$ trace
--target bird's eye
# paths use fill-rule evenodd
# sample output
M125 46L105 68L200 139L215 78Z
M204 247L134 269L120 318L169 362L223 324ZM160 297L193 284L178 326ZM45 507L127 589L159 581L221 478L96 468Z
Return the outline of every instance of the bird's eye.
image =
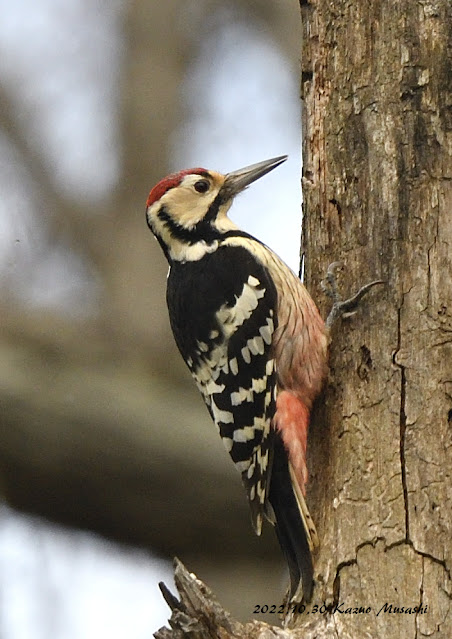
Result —
M208 191L210 185L208 181L206 180L198 180L194 185L195 190L199 193L204 193Z

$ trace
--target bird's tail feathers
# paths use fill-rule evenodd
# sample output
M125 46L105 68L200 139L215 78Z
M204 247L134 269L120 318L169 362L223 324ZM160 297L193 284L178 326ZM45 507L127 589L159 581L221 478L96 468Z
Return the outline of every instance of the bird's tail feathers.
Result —
M302 491L297 480L296 473L289 461L289 470L295 497L297 502L300 514L306 534L310 551L313 553L319 545L319 541L315 525L310 514Z
M289 568L290 582L289 603L299 603L303 600L309 601L312 595L313 581L313 568L312 553L318 543L316 530L306 505L303 494L296 479L295 471L291 468L282 440L278 437L275 444L272 474L269 497L276 521L275 527L278 539Z

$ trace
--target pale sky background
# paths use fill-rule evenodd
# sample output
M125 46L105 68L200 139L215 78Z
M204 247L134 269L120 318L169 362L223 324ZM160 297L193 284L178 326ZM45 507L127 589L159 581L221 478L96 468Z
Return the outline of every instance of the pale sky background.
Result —
M32 145L43 153L56 187L69 198L83 198L94 205L120 182L118 86L121 57L122 1L111 0L106 11L102 2L81 2L77 0L0 0L0 72L3 84L15 83L17 117L22 120ZM300 227L300 120L297 70L291 67L263 29L256 30L230 15L224 28L204 42L184 85L181 98L187 101L192 117L170 139L173 169L200 165L226 172L282 154L289 154L289 161L251 187L234 205L230 215L240 226L274 248L293 269L298 271ZM157 628L167 622L168 610L156 586L159 580L171 583L171 567L145 553L119 546L88 533L70 531L1 507L0 512L0 638L5 639L149 639ZM60 245L49 253L42 250L47 231L38 210L46 204L37 197L33 183L7 139L0 136L0 278L12 278L18 295L30 303L56 308L73 313L84 307L95 313L97 285L79 256ZM31 276L23 277L11 247L18 239L36 265ZM34 111L32 119L27 118L27 109Z

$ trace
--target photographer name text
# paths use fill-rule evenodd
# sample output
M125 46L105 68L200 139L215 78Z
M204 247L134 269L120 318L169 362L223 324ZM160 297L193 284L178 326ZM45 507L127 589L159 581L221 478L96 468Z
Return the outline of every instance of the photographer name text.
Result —
M284 615L290 612L294 614L321 614L358 615L373 614L378 617L381 614L403 615L420 614L426 614L428 611L428 605L419 604L415 605L396 605L390 602L386 602L378 608L370 606L350 606L343 601L334 605L318 604L309 607L304 604L290 605L281 605L271 604L257 605L254 607L253 614L267 614L265 613Z

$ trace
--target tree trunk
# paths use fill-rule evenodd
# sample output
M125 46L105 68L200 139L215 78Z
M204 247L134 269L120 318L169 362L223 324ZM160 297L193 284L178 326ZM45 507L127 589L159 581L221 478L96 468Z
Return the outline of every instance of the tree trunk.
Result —
M370 294L355 316L333 328L328 384L314 414L309 443L311 470L309 500L322 542L316 564L316 586L313 601L296 620L297 631L279 636L352 638L451 637L452 498L450 494L452 405L452 7L449 0L390 1L376 0L315 0L301 3L303 27L302 78L304 105L303 191L304 195L303 248L307 286L326 311L327 305L320 292L320 282L330 262L343 260L342 285L347 294L376 277L386 280L385 287ZM255 625L200 636L275 636L277 629Z
M335 614L309 620L317 630L305 636L326 636L333 628L340 637L403 637L429 635L451 637L452 498L450 493L452 398L452 75L451 71L452 9L449 0L385 2L381 0L318 0L310 3L301 2L303 27L302 77L304 104L304 250L307 286L318 298L319 282L329 263L340 259L344 264L342 284L347 293L377 276L386 281L385 290L372 293L355 316L333 329L330 359L330 378L325 394L326 403L311 428L310 457L312 464L310 501L322 542L317 562L318 586L314 596L317 603L343 604ZM385 603L394 607L422 607L421 611L405 614L384 611L375 615ZM339 611L354 606L371 607L372 613L345 615Z

